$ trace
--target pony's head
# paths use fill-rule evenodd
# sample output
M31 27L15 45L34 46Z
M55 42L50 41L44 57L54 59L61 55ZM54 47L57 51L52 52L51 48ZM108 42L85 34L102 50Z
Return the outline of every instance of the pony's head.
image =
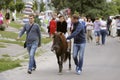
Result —
M56 50L54 51L58 52L60 51L60 49L61 45L62 47L62 41L61 36L64 34L60 32L59 33L55 33L53 36L53 44L51 50L52 51Z

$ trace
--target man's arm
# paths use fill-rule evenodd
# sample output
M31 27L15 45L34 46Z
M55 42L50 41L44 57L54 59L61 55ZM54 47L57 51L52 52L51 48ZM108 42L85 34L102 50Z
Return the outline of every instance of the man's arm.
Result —
M38 24L38 29L37 30L39 39L39 43L38 46L41 46L41 32Z
M78 34L80 34L78 33L82 30L83 26L84 25L79 24L76 29L71 35L66 38L68 39L72 39L73 38Z
M25 24L22 30L21 30L17 38L17 39L21 39L20 38L24 33L26 30L25 26L26 26Z

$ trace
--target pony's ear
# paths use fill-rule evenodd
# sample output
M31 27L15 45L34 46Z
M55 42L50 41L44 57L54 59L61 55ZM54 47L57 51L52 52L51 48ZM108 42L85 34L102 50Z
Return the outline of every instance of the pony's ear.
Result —
M61 35L64 33L60 32L60 36Z

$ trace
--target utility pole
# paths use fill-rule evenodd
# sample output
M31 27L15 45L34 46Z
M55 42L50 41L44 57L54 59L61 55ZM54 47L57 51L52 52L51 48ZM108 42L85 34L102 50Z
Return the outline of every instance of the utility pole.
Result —
M39 14L40 12L40 8L41 0L37 0L38 10Z
M14 0L15 5L16 4L16 0Z
M16 8L14 11L14 19L16 22ZM14 0L15 6L16 4L16 0Z

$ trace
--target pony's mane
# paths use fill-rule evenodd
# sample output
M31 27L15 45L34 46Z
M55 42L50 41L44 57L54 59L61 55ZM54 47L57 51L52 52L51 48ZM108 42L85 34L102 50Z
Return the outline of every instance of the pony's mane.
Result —
M67 49L68 46L67 43L66 39L63 33L59 32L61 33L55 33L55 35L53 35L59 39L58 41L57 39L58 43L60 40L60 43L62 46L63 47L65 48L63 49Z

